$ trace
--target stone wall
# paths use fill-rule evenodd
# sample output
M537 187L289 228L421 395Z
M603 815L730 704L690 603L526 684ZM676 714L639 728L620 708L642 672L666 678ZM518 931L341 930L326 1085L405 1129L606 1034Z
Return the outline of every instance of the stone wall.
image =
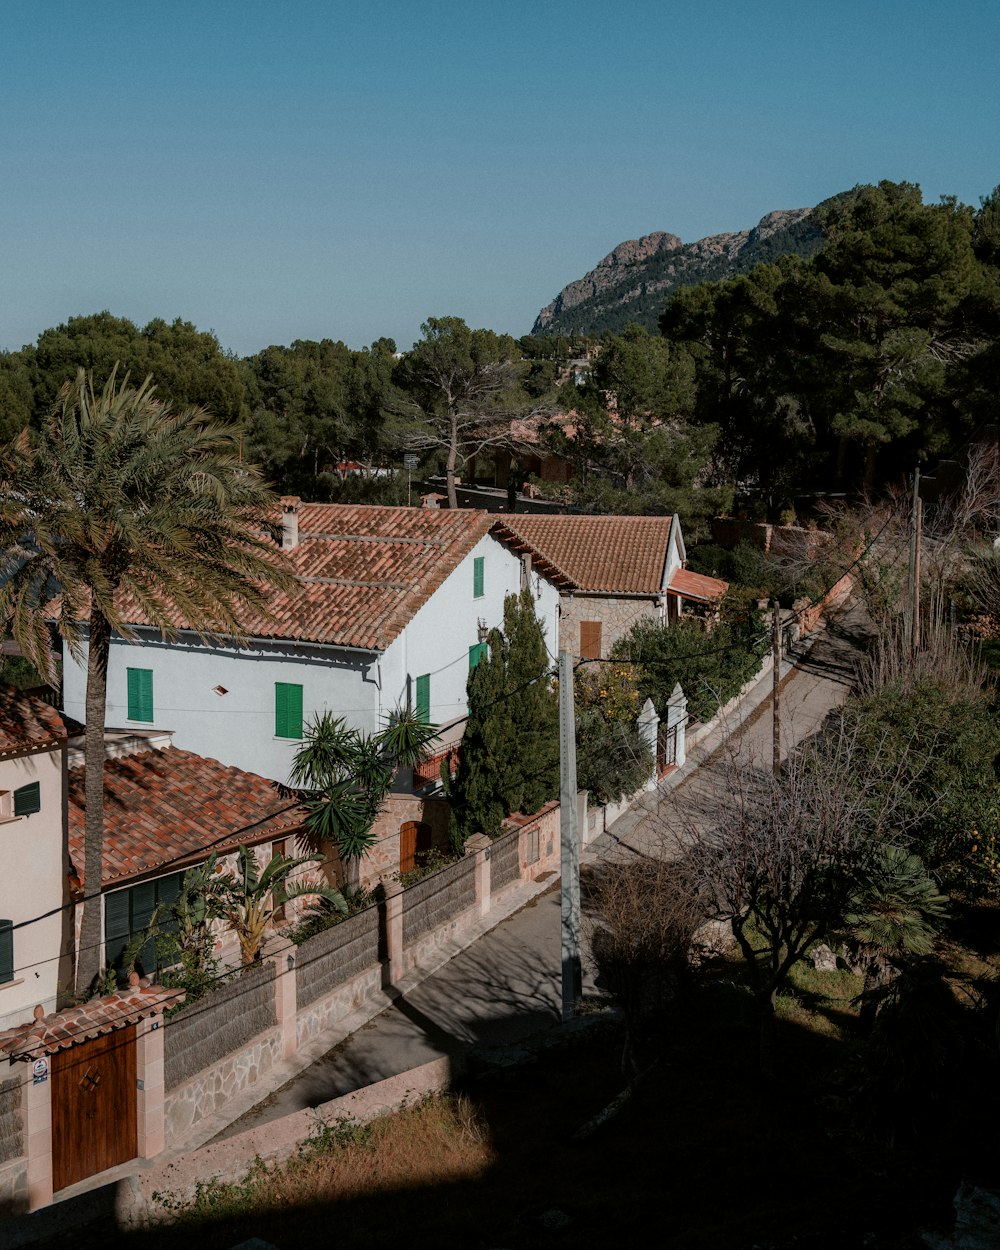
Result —
M474 862L466 858L430 875L406 890L403 896L403 946L408 946L426 932L446 924L461 913L473 907L475 902Z
M22 1157L0 1166L0 1220L25 1213L29 1210L29 1197L27 1173L28 1162L26 1157Z
M520 879L520 862L519 847L521 839L520 830L516 829L499 837L492 843L490 869L491 891L496 891Z
M310 938L299 946L296 957L296 1001L299 1010L336 990L368 969L379 964L379 907L373 906Z
M256 1036L248 1045L219 1059L192 1079L168 1092L164 1100L165 1142L168 1147L182 1139L198 1122L222 1110L233 1097L252 1086L281 1059L281 1036L279 1028L274 1027Z
M376 964L350 980L342 981L338 978L335 987L297 1012L296 1023L296 1046L300 1047L335 1026L346 1017L359 1010L365 1003L374 1001L383 989L383 964Z
M20 1074L0 1081L0 1165L18 1158L24 1153L22 1106L22 1082Z
M424 822L431 827L434 847L446 847L448 842L449 807L444 798L429 798L412 795L393 794L389 796L374 826L375 844L361 862L362 882L369 886L399 871L400 863L399 832L401 825L410 821Z
M601 658L607 657L615 641L627 635L639 620L661 620L661 611L655 598L620 598L601 596L569 595L563 594L560 600L559 647L578 657L580 653L580 621L598 621L602 622Z
M166 1021L164 1027L165 1088L169 1092L225 1057L239 1051L249 1040L277 1023L274 995L274 964L265 963L249 969Z

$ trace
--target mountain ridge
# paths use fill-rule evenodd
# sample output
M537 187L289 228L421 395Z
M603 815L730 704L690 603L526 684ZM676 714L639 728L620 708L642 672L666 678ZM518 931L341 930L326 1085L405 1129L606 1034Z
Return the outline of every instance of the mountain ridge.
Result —
M770 211L749 229L712 235L686 245L678 236L661 230L618 244L590 272L566 285L554 300L540 311L532 328L531 335L594 333L619 330L633 321L655 332L658 318L670 295L679 287L731 277L785 254L809 257L822 247L823 237L812 208Z

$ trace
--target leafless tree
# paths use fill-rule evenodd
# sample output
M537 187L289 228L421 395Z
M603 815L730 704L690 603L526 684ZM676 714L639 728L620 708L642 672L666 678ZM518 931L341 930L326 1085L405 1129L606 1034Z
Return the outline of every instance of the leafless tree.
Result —
M771 1072L775 1001L791 970L813 944L838 927L875 846L888 842L902 842L914 817L914 804L908 800L920 768L911 757L880 745L861 744L859 731L841 719L820 737L790 757L779 775L753 764L730 761L726 785L713 789L709 804L697 799L683 814L686 869L705 917L728 923L746 964L759 1016L761 1071Z

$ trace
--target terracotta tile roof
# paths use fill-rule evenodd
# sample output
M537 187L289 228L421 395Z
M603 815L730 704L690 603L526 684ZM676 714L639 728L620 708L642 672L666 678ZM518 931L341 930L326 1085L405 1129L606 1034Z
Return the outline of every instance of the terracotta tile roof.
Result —
M300 504L298 510L298 545L286 554L301 586L292 593L274 592L265 611L251 614L241 622L248 636L325 643L382 652L485 534L489 532L492 519L486 511L328 504ZM138 610L126 614L133 624L149 624Z
M146 1017L159 1014L185 997L184 991L166 988L136 979L127 988L73 1007L44 1016L40 1007L35 1007L35 1020L0 1032L0 1054L13 1058L35 1059L138 1021Z
M0 684L0 757L25 753L61 743L67 736L67 730L58 712L39 698L9 685Z
M567 589L614 594L657 594L661 592L669 541L673 519L668 516L537 515L517 513L495 523L494 533L531 552L539 570Z
M302 825L307 811L292 792L267 779L173 746L107 760L104 767L105 799L105 846L102 884L107 887L161 868L180 868L207 856L211 849L232 850L241 843L258 842L286 834ZM84 767L68 770L69 855L82 883L84 835Z
M676 569L670 579L669 588L683 597L711 603L721 598L728 591L729 583L723 580L703 575L684 569Z

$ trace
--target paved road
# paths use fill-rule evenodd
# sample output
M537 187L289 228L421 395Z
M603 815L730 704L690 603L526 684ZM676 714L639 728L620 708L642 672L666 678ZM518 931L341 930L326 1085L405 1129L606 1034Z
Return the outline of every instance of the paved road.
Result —
M498 1048L510 1045L558 1021L560 1008L559 896L556 881L550 890L531 901L369 1023L364 1026L219 1135L223 1137L303 1108L310 1107L435 1058L473 1048ZM853 671L859 622L847 617L824 632L807 657L786 679L782 691L783 719L782 744L785 751L815 731L829 711L845 699ZM598 848L606 852L617 843L638 849L658 841L672 804L694 787L702 796L726 783L722 752L718 752L670 792L649 796L654 801L623 816L599 841ZM727 747L744 759L762 760L770 767L772 722L767 704L729 737ZM594 987L586 975L584 993Z

